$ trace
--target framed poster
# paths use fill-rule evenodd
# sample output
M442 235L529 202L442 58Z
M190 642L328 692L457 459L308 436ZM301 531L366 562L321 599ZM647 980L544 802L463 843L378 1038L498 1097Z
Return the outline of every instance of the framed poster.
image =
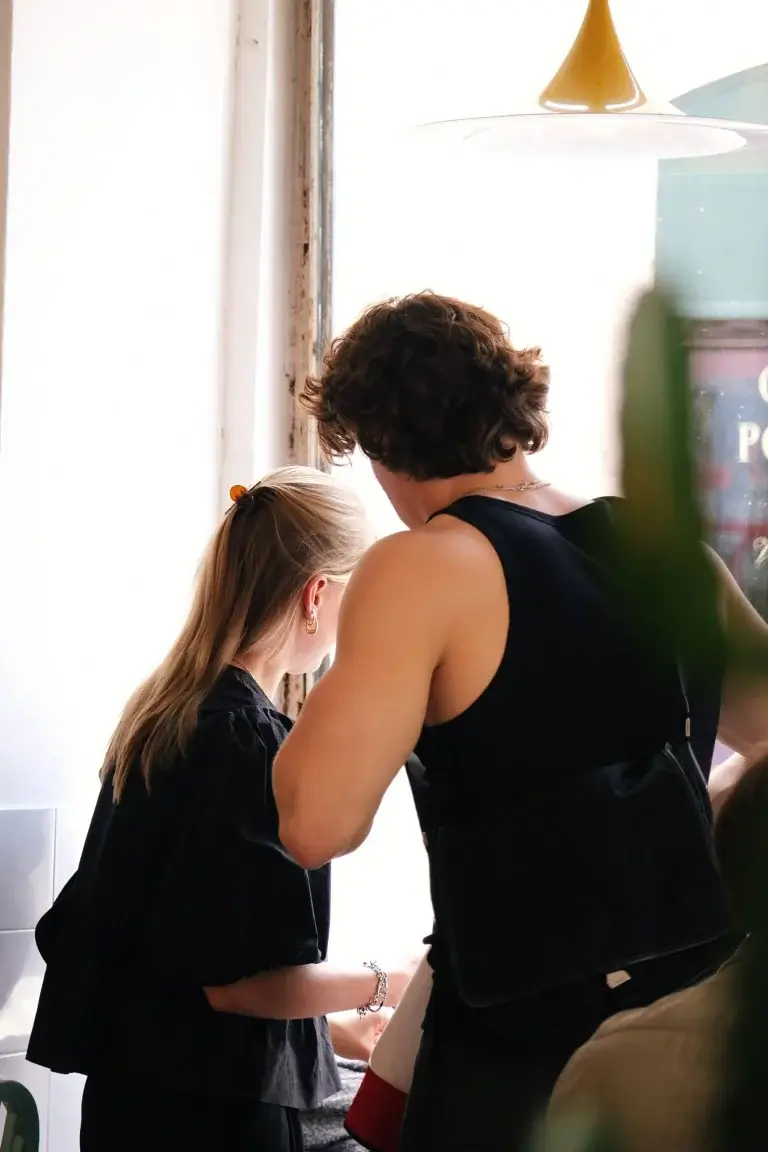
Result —
M756 609L768 619L768 320L690 320L691 371L695 397L701 485L710 541Z

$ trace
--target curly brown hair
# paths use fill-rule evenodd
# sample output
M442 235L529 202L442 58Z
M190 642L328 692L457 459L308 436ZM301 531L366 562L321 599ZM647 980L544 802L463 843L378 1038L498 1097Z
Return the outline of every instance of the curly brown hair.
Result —
M321 444L332 460L346 459L357 445L368 458L419 481L466 474L490 472L496 464L510 460L519 449L532 453L544 447L548 434L546 409L550 379L539 348L514 349L502 322L483 309L429 291L390 300L371 306L327 351L321 376L307 381L300 402L317 421Z

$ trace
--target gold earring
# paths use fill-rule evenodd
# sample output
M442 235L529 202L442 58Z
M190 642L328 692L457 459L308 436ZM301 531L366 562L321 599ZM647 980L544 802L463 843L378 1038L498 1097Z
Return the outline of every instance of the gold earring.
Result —
M313 610L308 618L305 619L305 626L306 630L309 635L315 635L318 630L318 620L315 611Z

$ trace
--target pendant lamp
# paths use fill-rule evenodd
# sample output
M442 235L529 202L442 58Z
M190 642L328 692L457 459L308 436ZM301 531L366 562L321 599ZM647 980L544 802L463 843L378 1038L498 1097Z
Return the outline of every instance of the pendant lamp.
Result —
M585 17L571 49L559 69L535 101L505 115L465 118L420 125L416 131L435 141L465 142L508 153L567 156L574 155L608 159L633 158L651 160L711 156L744 150L768 150L768 126L686 115L674 106L648 96L639 85L621 47L611 13L609 0L589 0Z

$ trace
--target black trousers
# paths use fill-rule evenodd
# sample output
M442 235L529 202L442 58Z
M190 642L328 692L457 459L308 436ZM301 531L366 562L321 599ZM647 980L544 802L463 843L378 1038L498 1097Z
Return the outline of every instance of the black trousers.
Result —
M88 1077L83 1096L80 1147L82 1152L301 1152L304 1146L298 1111L280 1106L251 1101L177 1093L164 1093L113 1086Z
M466 1015L456 1003L442 1001L436 984L405 1113L400 1152L516 1152L527 1147L533 1124L546 1105L557 1079L575 1050L585 1043L605 1020L620 1011L641 1007L710 975L730 953L736 941L720 941L689 953L650 962L633 971L633 979L611 990L602 978L551 991L495 1009L485 1009Z

